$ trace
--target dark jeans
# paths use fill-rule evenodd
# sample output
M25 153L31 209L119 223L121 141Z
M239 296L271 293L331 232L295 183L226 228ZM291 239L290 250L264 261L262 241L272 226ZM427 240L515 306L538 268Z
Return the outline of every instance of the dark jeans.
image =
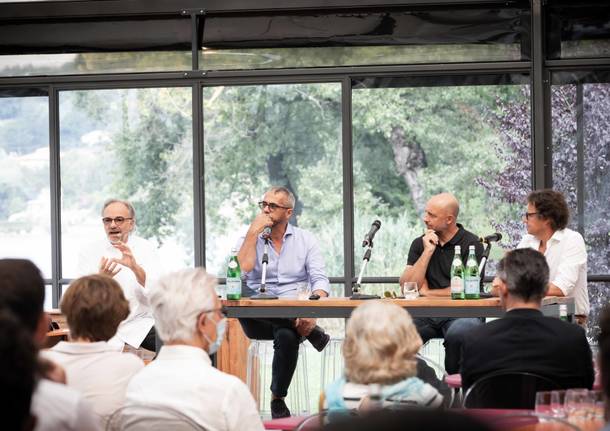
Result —
M299 344L305 339L300 336L294 328L294 319L267 319L249 318L247 319L239 319L241 325L247 337L251 339L273 340L274 354L272 364L271 392L277 397L286 397L297 364Z
M161 347L162 343L160 339L157 340L156 333L154 325L145 338L142 342L140 347L154 352L158 352L158 349Z
M483 323L480 318L414 318L414 322L424 344L432 338L444 338L445 356L445 369L448 374L455 374L460 372L461 352L464 334Z

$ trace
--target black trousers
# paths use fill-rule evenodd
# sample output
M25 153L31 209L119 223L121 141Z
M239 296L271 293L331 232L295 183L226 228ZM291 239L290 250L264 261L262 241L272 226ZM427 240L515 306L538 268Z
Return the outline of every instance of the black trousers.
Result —
M299 345L304 338L299 335L294 327L294 319L283 319L279 318L271 319L247 318L249 319L239 319L241 325L247 337L251 339L273 340L274 353L273 357L272 366L271 393L277 397L286 397L297 363Z
M154 352L158 352L158 350L162 344L160 339L157 340L156 332L154 326L153 326L142 342L140 347Z

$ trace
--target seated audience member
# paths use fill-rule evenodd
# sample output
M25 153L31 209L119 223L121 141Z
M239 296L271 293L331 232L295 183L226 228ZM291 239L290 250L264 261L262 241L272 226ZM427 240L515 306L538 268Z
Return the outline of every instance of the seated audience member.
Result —
M124 404L125 392L130 379L145 366L142 360L130 353L122 353L115 347L109 345L107 341L115 335L119 325L129 314L129 305L119 284L111 278L103 275L92 275L80 278L72 282L61 301L61 311L66 317L70 330L71 342L60 342L51 349L40 353L45 357L61 365L66 371L68 385L76 389L88 400L92 403L95 412L102 417L107 417Z
M136 375L131 381L127 389L127 405L150 405L171 408L189 417L208 431L253 430L264 430L253 398L245 384L236 377L224 373L213 367L209 355L214 354L222 342L226 325L215 289L216 280L202 268L187 269L162 277L150 292L150 301L158 333L164 344L155 360Z
M0 259L0 307L4 307L12 312L17 318L20 324L29 334L38 350L43 343L48 329L48 316L43 312L44 294L44 281L38 268L30 260L16 259ZM94 431L101 430L101 425L99 420L93 412L88 402L76 391L63 385L41 377L38 382L32 399L31 412L37 419L36 431L62 431L66 430L83 431ZM48 362L44 366L49 369Z
M598 337L599 354L598 361L600 367L602 391L603 391L606 404L605 409L605 419L607 424L602 431L610 431L610 306L608 304L601 312L599 323L600 333Z
M563 388L591 388L594 376L590 348L583 328L575 324L565 322L557 318L544 316L540 310L541 302L548 289L549 268L543 255L537 251L527 248L510 251L498 264L496 276L493 281L494 288L498 290L502 306L507 311L504 316L474 330L465 338L461 371L463 388L467 388L480 378L491 373L502 371L529 372L549 378Z
M35 377L37 364L36 355L36 349L30 334L22 328L18 320L7 309L0 309L0 419L3 429L19 431L33 430L35 425L35 419L30 412L31 401L35 386Z
M438 407L442 405L443 398L436 389L416 377L417 362L415 356L422 345L422 341L410 316L406 310L393 303L385 301L370 301L356 308L347 324L343 352L345 363L345 376L330 384L324 391L324 407L331 411L354 410L366 410L376 402L383 406L407 406Z
M531 248L540 252L544 255L549 266L550 275L547 294L553 296L566 296L573 297L575 302L575 319L580 325L585 325L590 306L587 285L587 254L584 240L581 234L568 228L569 210L566 200L561 192L546 189L531 192L527 199L527 208L523 218L528 232L522 239L517 248Z

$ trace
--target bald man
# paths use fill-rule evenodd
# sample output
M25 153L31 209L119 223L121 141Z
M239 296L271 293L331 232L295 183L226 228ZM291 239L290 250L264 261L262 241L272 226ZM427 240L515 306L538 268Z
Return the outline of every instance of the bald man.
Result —
M412 242L409 252L407 265L400 278L401 287L404 282L417 282L421 296L440 297L450 298L450 270L456 244L461 246L462 260L466 261L470 244L474 245L478 262L481 259L484 249L477 236L466 230L457 221L460 206L457 200L451 193L442 193L432 197L426 204L423 220L426 226L425 234ZM483 324L480 318L444 318L415 318L414 321L424 343L433 338L444 338L445 354L445 367L448 374L459 373L461 349L464 334L474 327Z

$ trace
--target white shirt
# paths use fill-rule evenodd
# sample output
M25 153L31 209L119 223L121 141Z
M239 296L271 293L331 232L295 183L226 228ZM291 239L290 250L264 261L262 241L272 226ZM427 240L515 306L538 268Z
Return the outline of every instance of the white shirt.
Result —
M245 384L236 377L222 372L213 367L207 353L199 348L183 345L163 345L155 361L148 365L133 378L127 388L127 404L147 404L167 406L188 416L208 431L260 431L264 429L253 398Z
M584 239L578 232L567 228L556 231L547 242L546 249L544 254L550 270L549 281L560 289L566 297L573 297L575 302L575 313L581 315L588 315L590 309L587 284L587 254ZM531 248L539 251L540 241L534 236L527 233L516 248Z
M144 367L143 360L130 353L122 353L103 341L90 343L66 342L62 341L49 350L42 351L40 355L60 365L65 369L68 385L81 393L92 405L95 412L102 420L124 405L126 388L132 377Z
M36 416L37 420L35 431L101 431L102 427L99 419L93 412L88 402L76 391L61 384L50 381L42 378L38 383L32 398L31 410L32 414Z
M150 242L135 235L130 235L127 244L131 250L136 261L144 270L146 274L146 289L138 283L135 274L128 268L120 265L121 271L113 277L121 286L130 306L130 314L119 326L116 336L108 342L122 348L124 342L134 347L138 348L154 324L154 322L147 295L150 288L162 273L160 259L155 248ZM77 269L79 276L91 274L99 272L99 264L102 257L113 258L119 258L123 255L118 249L111 245L108 240L104 239L87 244L80 250Z

